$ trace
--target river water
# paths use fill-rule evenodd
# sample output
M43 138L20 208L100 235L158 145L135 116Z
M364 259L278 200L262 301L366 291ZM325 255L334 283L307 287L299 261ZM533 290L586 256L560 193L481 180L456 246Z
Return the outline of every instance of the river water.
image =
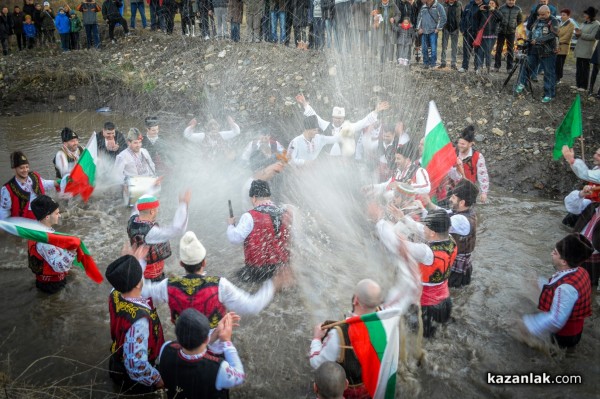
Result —
M418 344L412 335L407 336L408 359L401 367L398 395L405 397L494 397L597 398L599 394L600 300L594 291L593 316L586 321L583 339L574 354L565 355L543 346L530 347L518 339L516 324L521 314L534 311L537 300L533 282L537 276L551 276L550 250L565 233L559 223L564 213L563 203L517 196L493 189L490 203L479 207L478 241L474 257L473 283L466 288L452 292L454 304L452 321L438 331L437 339L423 342L424 357L418 362ZM232 392L232 397L255 398L311 398L312 377L307 357L313 325L324 319L338 319L348 312L352 287L362 278L373 277L387 290L393 282L387 258L372 236L372 226L365 223L352 176L335 176L336 185L322 181L308 173L299 178L295 189L287 188L280 197L298 207L295 269L299 285L281 293L259 316L245 318L233 335L249 378L244 386ZM107 302L109 283L93 284L80 269L72 272L66 289L51 297L38 292L27 264L26 242L0 232L0 296L3 306L0 316L0 368L14 383L6 388L7 397L34 397L36 393L64 397L116 397L106 372L110 341ZM188 230L194 230L207 249L208 274L232 277L243 262L242 248L230 245L226 238L227 199L232 199L237 216L241 214L241 187L249 175L236 164L223 165L202 163L193 148L174 147L179 161L163 182L160 222L168 223L176 206L178 193L189 187L193 192ZM0 118L0 180L10 179L9 152L19 149L29 157L31 168L50 180L55 175L51 161L60 144L59 131L66 125L76 130L85 144L92 130L99 130L106 119L114 121L122 132L133 126L142 127L142 122L125 116L86 112L78 113L43 113ZM125 239L129 210L122 206L117 189L100 187L87 205L75 200L60 203L64 219L56 230L82 236L102 272L118 255ZM488 385L487 373L544 373L582 376L582 385ZM185 121L173 119L161 128L162 136L179 143ZM168 340L175 337L166 306L158 308ZM176 261L178 242L172 242L174 255L167 264L168 273L176 275L182 272Z

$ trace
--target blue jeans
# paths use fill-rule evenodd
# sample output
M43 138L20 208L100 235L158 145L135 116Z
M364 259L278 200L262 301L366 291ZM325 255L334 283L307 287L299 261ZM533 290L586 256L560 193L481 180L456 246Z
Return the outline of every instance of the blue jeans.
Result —
M462 68L466 70L468 70L469 66L470 57L473 51L472 42L473 44L474 37L472 33L473 32L468 31L463 34L463 55Z
M320 51L324 46L324 34L325 20L319 17L320 18L314 18L312 23L313 29L313 48Z
M130 28L135 28L136 13L139 11L143 27L145 30L147 23L145 12L145 6L143 1L141 2L131 2L131 11Z
M61 47L64 52L66 52L70 50L70 33L60 33Z
M438 34L433 32L428 34L423 34L421 38L421 44L423 59L423 64L428 65L435 68L437 57L437 48ZM431 56L429 56L429 47L431 50Z
M335 28L335 21L332 19L326 19L325 22L325 34L327 46L327 48L331 48L332 41Z
M276 43L278 42L277 35L277 23L279 20L280 35L279 39L279 43L281 44L285 43L286 35L286 24L285 22L286 16L284 11L271 11L271 37L273 42Z
M150 7L151 30L155 30L160 29L160 23L159 16L158 14L161 7L160 8L159 2L155 0L151 0Z
M231 40L235 42L239 42L240 40L240 23L238 23L230 22L231 30Z
M84 25L86 33L87 46L88 50L93 44L96 49L100 48L100 38L99 34L98 25L96 24L91 24L87 25Z
M528 54L528 68L524 68L519 80L519 84L525 85L526 81L531 77L534 76L534 72L541 66L544 71L544 96L554 98L556 94L555 89L556 82L555 79L555 73L556 55L553 54L547 57L540 57L537 53L533 54Z
M476 49L475 64L475 70L480 69L483 65L484 61L487 68L491 68L491 51L494 44L496 40L495 38L483 38L482 41L481 46Z

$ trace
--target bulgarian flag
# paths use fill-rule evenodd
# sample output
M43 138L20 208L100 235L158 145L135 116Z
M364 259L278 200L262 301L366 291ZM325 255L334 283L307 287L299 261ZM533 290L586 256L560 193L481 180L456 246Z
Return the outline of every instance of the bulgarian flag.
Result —
M555 143L553 151L553 159L558 160L562 155L562 148L565 144L570 148L572 148L574 144L574 139L582 135L583 128L582 127L582 119L580 94L578 94L560 125L555 132Z
M4 220L0 220L0 228L10 234L29 240L50 244L63 249L70 250L75 250L77 254L74 264L84 270L88 277L97 283L101 283L103 278L97 267L95 262L81 239L77 237L63 233L55 232L38 222L30 219L14 217Z
M64 187L63 192L70 193L74 196L79 194L86 203L94 190L95 184L96 165L97 157L97 149L96 132L94 132L87 144L77 163L74 167L70 174L63 178L64 182L66 178L66 184Z
M378 312L353 317L347 320L349 337L362 370L363 382L370 396L374 399L391 399L395 398L396 377L399 353L399 323L400 309L391 308Z
M426 126L426 132L424 140L424 145L421 164L427 171L429 175L431 184L431 192L435 192L439 185L446 176L450 170L456 163L457 156L453 145L444 126L434 101L430 101L429 106L429 111Z

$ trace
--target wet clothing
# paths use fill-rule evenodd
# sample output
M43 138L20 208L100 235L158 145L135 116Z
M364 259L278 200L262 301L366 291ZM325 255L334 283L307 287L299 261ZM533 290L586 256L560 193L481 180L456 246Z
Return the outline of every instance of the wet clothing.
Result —
M98 150L98 154L105 154L114 160L118 154L119 154L123 151L128 148L126 140L124 136L120 131L116 130L115 133L115 142L118 146L118 149L114 151L108 150L106 144L106 140L102 134L102 130L101 128L96 137L97 139Z
M270 200L241 215L237 226L229 225L227 229L227 236L230 242L234 244L244 243L245 269L250 275L248 279L262 281L271 277L278 267L287 263L289 259L288 243L290 231L290 214L284 209L277 206Z
M459 180L463 177L478 185L479 189L482 194L487 194L489 190L489 177L483 154L471 148L466 155L459 154L458 156L463 163L464 176L461 175L454 166L449 173L450 178L455 182Z
M156 167L150 155L146 149L142 148L138 153L134 153L131 149L128 148L118 154L115 159L115 175L122 176L125 180L129 177L145 176L152 177L156 176Z
M220 131L215 135L202 132L194 133L194 127L188 126L184 131L184 137L191 142L200 144L204 154L210 158L226 157L230 155L229 143L228 142L240 134L240 129L238 125L234 123L231 130Z
M57 153L53 161L55 168L56 174L56 178L60 179L67 174L71 172L84 150L83 147L78 145L78 146L75 152L72 152L63 146L61 148Z
M42 291L49 293L53 293L58 291L66 285L66 278L76 256L76 252L63 249L49 244L32 241L28 241L28 263L29 267L35 275L36 279L36 287Z
M176 319L183 310L192 307L204 314L211 324L211 328L215 328L218 323L227 311L233 311L242 316L258 314L269 304L275 294L275 289L271 280L266 281L256 293L250 294L237 287L225 278L189 274L185 276L166 279L158 283L154 283L146 280L142 289L142 296L152 298L156 304L168 303L171 313L171 320L175 323Z
M449 286L456 288L470 284L472 271L472 263L471 258L476 242L476 238L477 216L474 207L470 207L469 209L463 212L458 212L454 215L464 215L468 221L469 225L469 230L468 234L451 233L458 247L456 258L451 268L451 273L449 279Z
M47 190L56 189L56 183L51 180L45 180L36 172L30 172L27 180L23 183L14 177L4 184L0 190L0 221L9 217L23 217L36 220L31 210L30 203L38 196L46 194Z
M197 355L190 355L183 352L183 348L176 342L168 341L162 347L158 362L158 368L165 384L169 398L228 398L228 389L241 385L246 379L242 362L234 345L229 341L219 343L220 350L219 357L214 355L215 345L209 346L209 350Z
M552 333L559 345L564 347L575 346L580 339L583 329L584 319L592 315L591 298L591 286L588 273L580 267L560 271L554 274L547 283L540 282L542 290L539 300L538 309L542 312L532 315L525 315L523 320L527 329L533 334L539 337Z
M127 388L137 383L150 387L160 380L160 375L154 366L155 361L164 342L164 337L158 314L151 299L145 298L124 298L120 292L113 290L109 296L110 329L112 342L109 366L109 375L116 383Z
M418 194L429 194L431 190L431 185L428 173L425 169L420 167L417 163L411 163L408 167L401 169L397 168L391 178L385 182L373 185L376 194L382 194L387 191L391 192L392 188L391 183L398 182L410 183L414 190Z

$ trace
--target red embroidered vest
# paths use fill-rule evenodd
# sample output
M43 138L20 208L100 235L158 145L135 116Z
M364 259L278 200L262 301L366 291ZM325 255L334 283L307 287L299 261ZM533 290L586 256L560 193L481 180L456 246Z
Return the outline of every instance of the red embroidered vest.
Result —
M174 324L182 311L188 308L194 308L207 317L210 323L210 328L215 328L226 312L224 305L219 300L218 293L220 277L205 277L198 275L191 274L184 277L174 278L169 278L168 285L168 289L169 307L171 311L171 320Z
M480 153L477 151L473 150L472 156L466 158L462 160L464 172L464 177L474 183L477 183L477 165Z
M167 240L167 242L156 244L146 244L150 247L146 258L147 266L143 276L146 278L154 278L161 275L164 267L164 260L172 255L170 244ZM138 245L145 244L145 238L153 226L158 225L156 222L143 221L139 220L138 215L133 215L129 220L127 230L131 245Z
M36 276L36 280L42 282L58 282L64 280L68 273L64 272L56 272L44 258L38 253L36 246L37 242L33 241L28 241L28 263L29 267Z
M35 220L38 220L30 209L30 193L23 190L16 181L16 177L14 177L5 184L11 199L11 217L23 217ZM32 181L32 189L36 196L44 195L45 191L42 183L42 179L37 172L30 172L29 175Z
M287 240L289 235L288 224L289 226L288 213L284 212L281 218L281 225L278 232L276 233L271 216L267 214L254 209L249 211L253 219L254 227L252 231L244 241L244 245L245 265L250 266L257 267L269 265L273 265L287 262L289 258L289 253L287 249Z

